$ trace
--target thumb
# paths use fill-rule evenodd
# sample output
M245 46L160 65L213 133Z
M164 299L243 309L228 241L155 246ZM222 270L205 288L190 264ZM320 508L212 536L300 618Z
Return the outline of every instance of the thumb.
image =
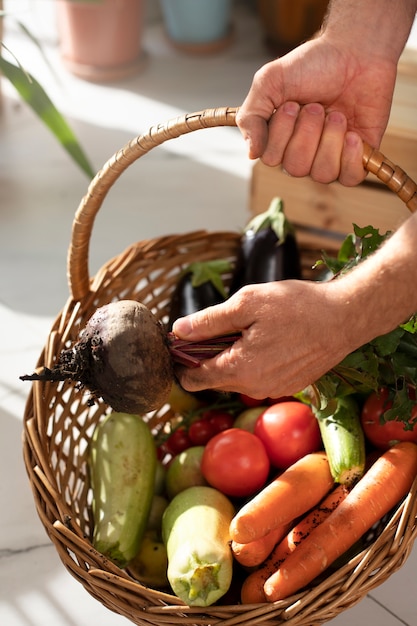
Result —
M260 115L249 113L247 115L245 111L240 110L237 116L236 121L239 128L248 148L248 155L250 159L256 159L262 156L266 148L268 139L268 124L269 114L266 118Z
M238 331L243 330L243 327L236 323L237 320L233 320L234 316L233 311L228 302L212 306L190 315L177 319L173 325L173 333L179 338L185 340L200 341L224 335Z

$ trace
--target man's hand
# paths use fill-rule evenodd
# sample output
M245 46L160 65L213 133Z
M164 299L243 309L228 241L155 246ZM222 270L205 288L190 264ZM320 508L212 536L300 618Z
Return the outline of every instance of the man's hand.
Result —
M267 165L274 166L281 165L290 175L299 177L309 175L318 182L326 183L336 180L347 186L353 186L362 181L366 174L362 165L363 139L375 147L379 146L389 118L396 75L396 62L383 57L370 58L364 55L362 45L355 46L351 40L335 40L326 29L321 36L300 46L285 56L266 64L256 73L250 90L237 116L237 123L248 145L250 158L260 158Z
M177 321L172 330L181 338L197 341L238 331L242 333L242 338L216 357L206 360L197 368L179 368L177 372L182 386L190 391L212 388L219 390L240 392L256 398L273 397L295 393L314 381L346 356L344 331L346 311L339 299L334 300L329 284L289 280L245 287L224 302Z

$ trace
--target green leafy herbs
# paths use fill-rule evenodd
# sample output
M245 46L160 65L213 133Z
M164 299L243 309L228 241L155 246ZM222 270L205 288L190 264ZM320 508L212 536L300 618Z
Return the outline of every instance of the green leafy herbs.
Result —
M411 409L415 401L410 396L410 389L416 390L417 385L417 314L385 335L377 337L348 355L344 360L299 395L319 408L324 409L330 400L352 394L365 395L385 387L389 389L392 406L384 415L384 421L399 419L404 422L406 428L410 428ZM354 224L354 232L348 235L342 245L336 258L331 258L323 253L323 260L317 264L324 264L334 276L339 276L351 269L380 247L391 233L382 234L370 225L362 228Z
M378 230L370 225L363 227L353 224L354 232L347 235L341 246L336 258L330 257L324 251L322 254L323 258L317 262L317 266L324 264L334 276L347 272L373 252L392 234L389 230L385 234L381 235Z

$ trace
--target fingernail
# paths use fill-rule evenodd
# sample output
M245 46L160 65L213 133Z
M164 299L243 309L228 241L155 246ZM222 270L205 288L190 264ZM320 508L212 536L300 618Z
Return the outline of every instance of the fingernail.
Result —
M343 125L344 124L346 120L345 116L341 113L337 111L332 111L328 114L327 119L327 121L332 123L337 124Z
M310 114L315 115L322 115L324 114L324 110L323 106L317 103L310 103L306 105L305 105L304 109Z
M283 104L282 108L283 112L284 112L288 115L295 117L298 115L300 108L299 104L295 102L289 101Z
M188 317L184 317L178 319L174 322L172 330L173 330L174 334L180 338L185 339L191 334L192 330L192 326L190 321Z
M352 147L356 147L363 142L361 141L360 137L357 134L357 133L350 131L352 132L347 132L345 136L345 141L346 145Z

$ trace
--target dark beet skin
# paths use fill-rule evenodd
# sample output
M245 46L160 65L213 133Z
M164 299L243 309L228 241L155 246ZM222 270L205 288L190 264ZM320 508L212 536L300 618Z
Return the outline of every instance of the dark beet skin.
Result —
M144 413L161 407L169 396L173 380L173 373L171 357L162 327L150 311L143 305L134 301L121 301L99 308L91 318L81 334L79 344L89 345L90 363L82 382L95 394L99 396L116 411L131 413Z
M161 324L146 306L135 301L124 300L105 305L96 310L81 333L79 339L72 347L61 352L57 365L52 369L44 368L43 372L30 375L20 376L21 380L42 380L55 381L68 380L77 381L80 387L86 387L91 393L93 399L102 398L114 411L138 414L143 414L160 408L168 399L174 378L173 367L168 339Z

